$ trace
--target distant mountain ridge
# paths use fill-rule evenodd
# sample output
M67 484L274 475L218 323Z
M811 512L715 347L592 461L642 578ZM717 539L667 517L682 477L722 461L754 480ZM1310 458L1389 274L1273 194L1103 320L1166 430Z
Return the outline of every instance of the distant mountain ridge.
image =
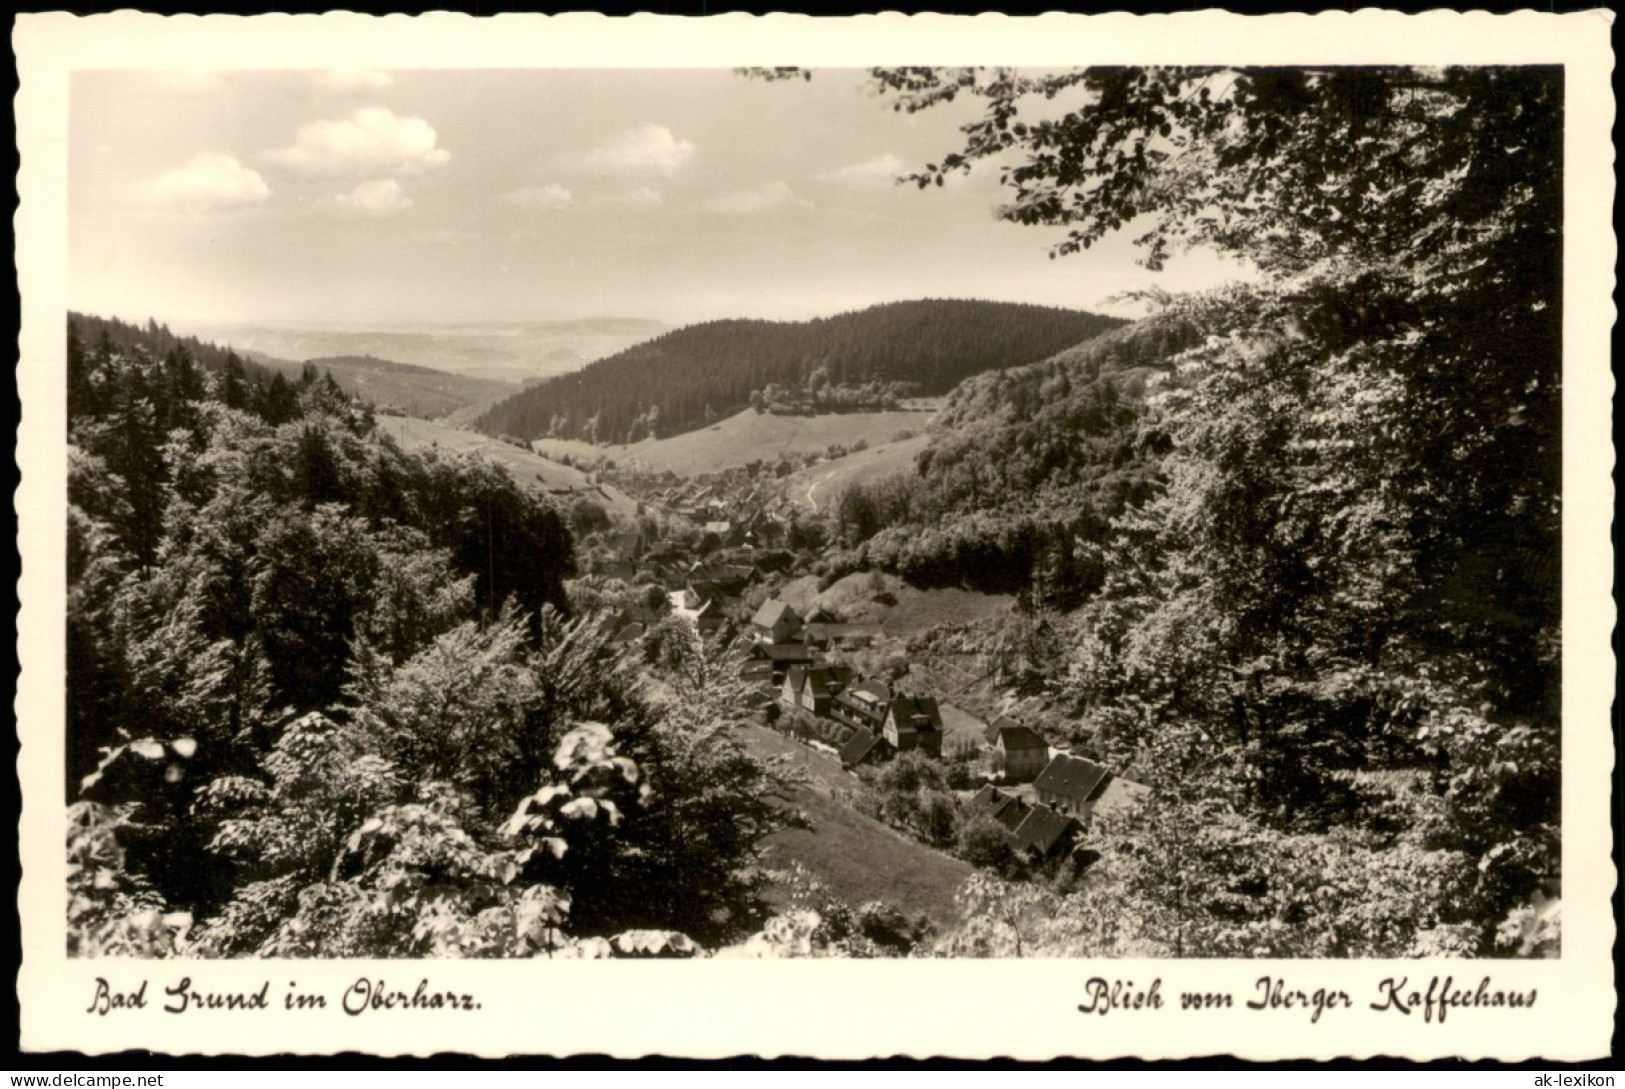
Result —
M606 443L636 442L652 434L666 437L692 431L750 406L754 395L777 387L799 391L868 389L875 395L941 395L972 375L1038 361L1125 324L1121 319L1061 308L971 300L922 300L887 304L801 323L732 319L687 326L633 346L571 374L535 385L493 406L475 421L481 430L528 439L550 437Z
M648 319L613 317L546 321L442 323L430 322L387 328L223 324L188 330L236 346L239 351L258 351L282 359L301 360L334 357L375 357L517 386L528 380L574 371L584 362L607 357L668 330L668 324Z

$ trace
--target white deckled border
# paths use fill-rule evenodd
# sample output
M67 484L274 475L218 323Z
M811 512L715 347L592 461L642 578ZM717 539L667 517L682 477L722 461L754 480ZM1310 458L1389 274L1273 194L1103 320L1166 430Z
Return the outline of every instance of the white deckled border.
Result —
M1585 1059L1607 1054L1614 1011L1609 823L1612 679L1610 353L1613 278L1610 14L1360 13L1248 17L1215 12L1147 17L733 16L698 18L497 15L196 17L21 15L13 35L22 86L16 102L21 206L15 221L22 294L18 509L22 558L18 716L21 747L24 962L18 981L25 1049L229 1053L368 1051L382 1056L433 1052L723 1056L1175 1057L1230 1054L1256 1059L1370 1056ZM937 64L1234 63L1566 64L1568 75L1565 254L1564 618L1564 956L1547 962L1076 962L1066 961L764 962L67 962L65 953L62 767L66 476L63 324L65 307L68 75L74 68L381 68L863 66L896 62ZM149 983L153 1008L162 1005L162 987L185 976L213 989L254 989L265 979L279 997L290 980L331 997L322 1013L86 1014L96 976ZM1454 1011L1444 1024L1368 1010L1379 979L1400 974L1424 985L1434 973L1540 995L1534 1012ZM1260 975L1279 975L1295 987L1345 988L1356 1003L1311 1025L1302 1011L1180 1013L1179 990L1228 990L1244 1000ZM336 1007L344 989L365 976L411 992L420 979L478 996L482 1010L346 1015ZM1079 1014L1092 975L1147 984L1160 976L1167 1009L1153 1013Z

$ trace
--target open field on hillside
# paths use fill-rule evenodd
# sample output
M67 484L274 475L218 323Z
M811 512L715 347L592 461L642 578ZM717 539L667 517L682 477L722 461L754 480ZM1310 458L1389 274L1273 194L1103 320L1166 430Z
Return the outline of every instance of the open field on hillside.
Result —
M929 445L929 435L921 433L906 439L882 445L871 444L870 448L830 462L815 465L792 474L785 479L786 494L797 503L816 511L829 511L844 489L855 483L868 483L899 472L914 473L917 455Z
M982 719L951 703L939 701L939 711L943 724L945 746L953 738L963 738L974 744L979 744L988 723Z
M631 518L636 516L636 501L608 485L595 485L579 470L547 460L527 451L476 433L413 418L378 416L378 427L410 451L431 447L451 452L475 453L490 459L507 471L519 482L543 487L563 501L582 495L604 506L612 515Z
M806 745L764 727L752 725L745 728L745 744L758 757L785 757L794 768L807 775L811 789L825 797L831 797L838 791L858 791L866 789L864 783L854 774L842 768L837 758L815 750Z
M881 572L862 572L845 576L820 593L815 576L792 580L777 595L803 613L818 602L852 623L878 623L886 636L906 636L940 627L967 624L1007 613L1015 600L1007 595L993 595L953 588L922 590L910 586L899 577ZM896 600L896 605L885 605L873 599L882 592L889 592Z
M960 915L953 895L974 870L969 864L930 848L856 812L810 787L797 790L792 797L813 827L779 832L765 840L767 865L780 867L797 861L853 908L871 900L884 900L908 912L921 911L941 927L953 924ZM791 755L799 765L826 759L762 727L746 727L746 745L759 756L776 755L792 747L806 755ZM831 760L835 775L852 779Z
M815 416L783 416L746 410L703 429L668 438L648 440L629 445L596 446L589 443L551 439L535 440L536 451L553 456L566 455L589 462L604 456L621 465L633 465L657 471L668 470L685 476L712 472L758 460L771 463L782 457L822 452L832 445L849 447L862 439L872 448L891 443L901 432L922 432L934 413L935 402L922 400L920 410L831 414Z

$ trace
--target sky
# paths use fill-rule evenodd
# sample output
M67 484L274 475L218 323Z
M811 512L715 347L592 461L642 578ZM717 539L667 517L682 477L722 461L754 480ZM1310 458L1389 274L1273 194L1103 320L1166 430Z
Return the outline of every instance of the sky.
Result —
M1079 255L1051 260L1047 253L1062 231L1000 222L993 214L1002 197L993 165L924 192L894 178L954 150L971 102L910 115L896 112L854 70L823 70L808 81L763 82L722 70L78 71L71 85L69 167L69 292L72 309L140 321L283 324L356 328L625 316L678 324L729 317L799 320L906 298L981 298L1133 313L1110 297L1137 288L1200 289L1234 277L1239 270L1210 254L1187 254L1156 275L1136 265L1129 231Z

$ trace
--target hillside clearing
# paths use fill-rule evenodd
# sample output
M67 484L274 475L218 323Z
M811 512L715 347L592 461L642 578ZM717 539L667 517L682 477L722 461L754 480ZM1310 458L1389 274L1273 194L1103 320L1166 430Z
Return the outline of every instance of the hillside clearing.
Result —
M766 864L778 868L797 861L827 886L833 895L854 908L868 901L883 900L909 912L922 912L939 926L950 926L960 918L954 894L975 871L969 864L932 849L850 809L810 786L792 792L792 797L811 825L810 829L793 828L771 835L764 842ZM746 745L759 756L778 755L791 745L817 761L827 759L760 727L746 727Z
M987 594L955 588L920 590L893 575L878 571L851 573L819 592L816 577L810 576L788 582L776 595L803 613L819 603L851 623L878 623L886 636L907 636L936 628L966 625L1008 613L1015 599L1008 595ZM883 593L890 593L897 603L890 606L874 599Z
M619 464L692 476L717 471L759 460L770 464L782 458L825 452L832 444L849 448L861 440L873 448L891 444L903 432L922 432L934 414L937 400L921 400L919 409L908 411L860 412L806 416L777 415L746 410L702 429L667 438L644 440L636 444L600 446L577 441L538 438L532 445L537 452L555 457L567 455L587 464L605 457Z
M919 433L908 438L880 445L872 443L869 449L849 454L832 462L821 463L791 474L785 481L786 495L814 511L829 510L843 491L855 483L867 484L893 474L914 472L917 455L929 445L930 435Z
M637 502L610 486L593 484L583 472L480 434L409 417L379 416L377 422L379 429L393 438L405 449L411 451L432 447L449 452L478 454L488 458L504 469L518 482L543 488L564 503L582 496L602 505L613 515L630 519L636 516Z

